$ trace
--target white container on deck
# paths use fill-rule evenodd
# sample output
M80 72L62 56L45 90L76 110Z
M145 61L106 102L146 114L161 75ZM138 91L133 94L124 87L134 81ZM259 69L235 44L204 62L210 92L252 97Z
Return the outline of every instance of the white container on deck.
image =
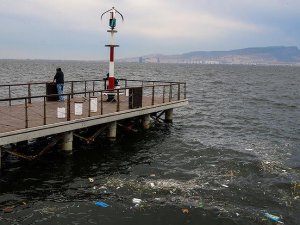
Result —
M90 112L97 112L97 97L90 97Z
M65 107L58 107L57 110L57 118L65 118L66 116L66 112Z
M75 115L78 116L82 115L83 113L83 102L76 102L74 103L75 111Z

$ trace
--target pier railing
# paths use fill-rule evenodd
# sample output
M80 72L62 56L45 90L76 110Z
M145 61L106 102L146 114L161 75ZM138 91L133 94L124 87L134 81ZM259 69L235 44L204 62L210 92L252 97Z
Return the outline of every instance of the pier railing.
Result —
M28 83L0 84L0 99L9 99L9 105L13 104L12 103L12 99L26 97L28 98L28 102L31 103L32 97L37 96L46 95L46 86L51 82L30 82ZM84 92L86 98L87 93L91 91L93 92L96 90L106 89L107 84L106 80L74 80L70 81L66 81L64 85L64 91L66 94L70 94L78 92ZM122 87L129 87L148 86L152 84L154 86L163 84L168 85L172 84L172 87L177 85L180 93L186 96L186 84L182 82L157 81L133 80L123 79L119 79L120 85Z
M49 124L111 113L118 112L125 110L156 105L186 99L186 83L182 82L152 81L132 80L120 79L120 87L113 90L105 90L106 81L102 80L70 81L65 82L64 102L56 102L47 101L49 97L59 96L57 94L45 95L47 82L41 82L22 84L12 84L0 85L1 97L6 95L9 98L0 98L0 115L2 119L0 132L3 132ZM107 95L113 95L113 101L107 101ZM80 107L81 113L76 112L76 105ZM64 110L59 117L59 108ZM7 92L3 91L5 88Z

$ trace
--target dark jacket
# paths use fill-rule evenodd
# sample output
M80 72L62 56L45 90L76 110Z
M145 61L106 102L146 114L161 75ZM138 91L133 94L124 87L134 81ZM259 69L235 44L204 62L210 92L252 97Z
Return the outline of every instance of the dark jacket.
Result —
M54 80L56 80L56 83L59 84L63 84L64 82L64 73L61 71L57 71L55 77L54 75Z

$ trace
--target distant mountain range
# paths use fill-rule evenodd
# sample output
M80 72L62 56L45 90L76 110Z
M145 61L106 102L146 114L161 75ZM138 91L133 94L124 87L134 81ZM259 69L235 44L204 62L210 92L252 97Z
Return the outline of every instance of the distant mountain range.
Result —
M252 64L280 65L284 64L293 65L300 65L300 51L297 47L293 46L288 47L280 46L274 46L270 47L258 47L241 49L226 51L197 51L176 55L169 55L157 54L147 55L139 57L129 58L120 59L119 61L128 62L136 62L145 63L149 62L154 63L182 63L205 64Z

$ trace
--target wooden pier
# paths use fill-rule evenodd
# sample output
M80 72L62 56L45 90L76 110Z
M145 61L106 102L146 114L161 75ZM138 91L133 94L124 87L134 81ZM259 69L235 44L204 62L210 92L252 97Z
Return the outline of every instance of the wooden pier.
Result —
M165 115L164 121L168 122L172 122L173 109L187 105L188 101L186 97L186 83L178 82L154 81L128 80L122 78L120 81L121 85L112 91L105 90L106 84L106 80L65 81L65 102L49 101L54 97L58 95L47 93L47 86L50 83L42 82L38 83L12 84L0 85L0 157L2 147L8 145L47 136L57 135L61 137L62 145L62 150L71 153L73 148L72 144L74 135L81 129L105 124L107 136L110 140L115 140L117 132L117 122L132 118L140 118L145 129L149 128L151 115ZM107 95L114 95L113 101L107 101Z

